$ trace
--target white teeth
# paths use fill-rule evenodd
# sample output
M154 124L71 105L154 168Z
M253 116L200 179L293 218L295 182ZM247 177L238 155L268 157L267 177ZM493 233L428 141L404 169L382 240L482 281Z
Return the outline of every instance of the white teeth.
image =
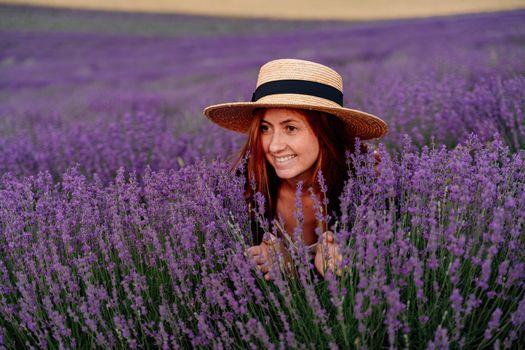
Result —
M283 163L281 162L285 162L297 156L295 155L289 155L291 156L279 157L275 157L276 162Z

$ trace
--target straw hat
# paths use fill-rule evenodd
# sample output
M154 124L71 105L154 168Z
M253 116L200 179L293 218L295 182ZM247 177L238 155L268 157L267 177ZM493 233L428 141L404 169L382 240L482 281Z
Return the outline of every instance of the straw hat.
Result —
M326 66L314 62L295 59L277 59L264 64L260 69L255 92L253 94L251 102L239 102L225 103L209 106L204 109L204 114L212 121L222 127L242 133L247 133L253 118L252 112L257 108L283 107L313 110L327 113L340 118L346 123L349 133L364 140L381 137L386 134L388 127L383 120L373 115L360 111L343 107L343 86L342 77L334 70Z

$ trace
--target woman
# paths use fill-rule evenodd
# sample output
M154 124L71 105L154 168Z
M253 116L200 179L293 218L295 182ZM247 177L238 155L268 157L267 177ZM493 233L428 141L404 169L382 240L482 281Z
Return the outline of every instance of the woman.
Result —
M313 62L294 59L278 59L264 64L260 69L256 88L251 101L220 104L207 107L203 112L210 120L225 128L248 134L248 138L237 162L249 155L246 167L246 199L253 209L256 203L255 194L263 194L265 202L265 218L277 225L280 218L285 227L280 227L285 241L295 241L294 232L301 232L304 243L312 248L315 269L324 277L327 268L340 275L337 265L341 259L333 235L318 218L315 210L322 210L323 195L326 191L326 214L337 213L339 206L339 196L347 176L346 151L353 152L355 137L365 140L383 136L387 131L387 124L377 117L363 112L343 107L343 89L341 76L329 67ZM277 248L286 256L286 249L269 234L263 235L256 229L254 233L256 244L247 251L266 280L272 280L271 268L273 264L271 250ZM303 214L302 227L297 227L298 221L295 216L298 184L301 184L299 195ZM321 190L318 180L321 172L328 188ZM317 238L316 229L322 225L322 239Z

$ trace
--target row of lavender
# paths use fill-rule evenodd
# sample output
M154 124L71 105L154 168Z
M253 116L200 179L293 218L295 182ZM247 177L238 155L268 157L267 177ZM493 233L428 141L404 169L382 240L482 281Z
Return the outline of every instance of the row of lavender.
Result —
M443 147L418 151L407 142L399 159L391 159L384 148L377 178L373 153L351 159L357 166L355 179L347 183L342 198L342 217L331 219L337 242L344 242L341 278L329 274L320 282L302 245L292 254L297 269L295 277L281 274L274 264L276 280L267 284L242 253L251 242L247 214L243 204L242 181L230 173L226 164L201 162L176 171L146 172L142 183L122 169L110 185L88 180L75 169L68 171L59 185L47 173L20 179L6 175L0 184L0 222L2 226L0 273L0 343L10 348L34 347L87 348L233 348L380 348L386 346L398 348L515 348L524 345L525 335L525 193L524 152L513 154L499 141L486 146L474 138L450 152Z
M345 25L341 23L295 32L250 35L234 34L216 37L157 37L45 32L0 32L2 46L0 61L1 86L0 123L0 173L10 172L19 175L35 174L41 170L49 170L56 178L72 164L79 163L84 174L90 177L96 172L107 182L111 180L120 166L143 173L146 163L154 169L168 169L178 165L177 158L188 165L200 156L229 156L242 138L220 130L204 119L200 111L208 104L249 99L255 84L258 67L267 60L283 57L297 57L325 63L341 72L345 80L345 106L371 112L384 118L390 124L390 133L383 141L391 149L399 149L403 135L407 133L420 145L434 143L455 146L473 132L486 141L500 136L514 151L525 147L525 48L525 11L411 21ZM213 142L202 142L202 137Z

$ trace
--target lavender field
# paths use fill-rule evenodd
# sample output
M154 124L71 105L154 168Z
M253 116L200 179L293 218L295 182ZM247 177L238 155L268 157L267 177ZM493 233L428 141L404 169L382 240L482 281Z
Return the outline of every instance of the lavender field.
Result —
M371 349L524 348L525 340L525 11L397 21L355 22L322 22L219 19L168 15L120 14L0 6L0 348L134 348ZM207 121L201 110L210 104L251 99L259 66L274 58L300 58L320 62L343 74L346 106L380 115L391 127L387 137L371 143L382 157L376 172L373 153L348 158L354 167L341 196L340 214L323 217L341 244L343 276L327 274L325 280L313 273L303 245L292 255L297 271L295 278L275 269L276 280L267 283L242 252L252 243L248 210L243 197L244 180L229 169L245 137L225 131Z

